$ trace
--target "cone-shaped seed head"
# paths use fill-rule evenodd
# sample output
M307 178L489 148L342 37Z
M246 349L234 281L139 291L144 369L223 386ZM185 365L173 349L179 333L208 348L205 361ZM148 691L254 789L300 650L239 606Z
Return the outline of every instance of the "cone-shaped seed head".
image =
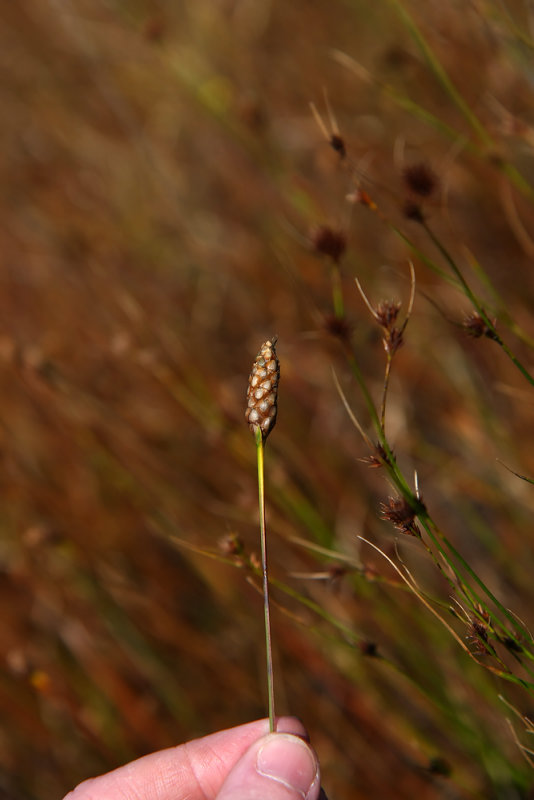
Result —
M253 365L249 378L249 383L247 391L247 408L245 414L250 429L254 435L258 426L261 431L264 441L276 423L278 383L280 372L279 362L275 352L276 337L262 345Z

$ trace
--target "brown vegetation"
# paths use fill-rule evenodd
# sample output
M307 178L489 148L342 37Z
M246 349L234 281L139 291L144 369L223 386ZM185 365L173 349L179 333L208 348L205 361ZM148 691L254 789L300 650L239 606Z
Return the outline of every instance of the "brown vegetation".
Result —
M278 711L297 714L307 726L322 761L325 788L333 799L527 798L534 776L520 748L533 713L528 636L498 626L492 601L481 610L424 531L428 513L518 625L533 630L533 485L517 476L534 477L532 404L534 256L531 53L533 45L523 5L513 2L433 3L210 0L28 1L2 3L0 33L2 144L0 175L0 487L0 656L0 796L53 800L82 779L149 751L266 715L261 602L257 572L257 494L254 444L243 418L247 377L258 343L277 333L282 372L276 433L265 453ZM411 487L416 469L422 494L396 499L386 477L399 463ZM357 376L378 406L383 398L387 441L378 441ZM408 326L393 327L410 300L410 260L415 265L416 298ZM358 277L372 306L395 316L381 329L362 300L353 278ZM367 439L361 438L336 387L331 368ZM474 308L450 262L484 302ZM385 350L380 341L393 331L403 335ZM405 565L417 584L410 590L401 575ZM322 132L309 103L325 121Z

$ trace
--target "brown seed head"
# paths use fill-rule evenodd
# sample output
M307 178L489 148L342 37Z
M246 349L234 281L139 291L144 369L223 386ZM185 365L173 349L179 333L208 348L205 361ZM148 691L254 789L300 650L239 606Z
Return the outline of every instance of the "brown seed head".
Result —
M345 143L342 137L338 133L333 133L330 138L329 141L330 146L338 153L341 159L344 159L346 156L346 148Z
M245 414L250 430L254 434L259 427L264 441L275 425L277 412L277 398L280 367L275 348L276 336L262 345L252 367L247 392L247 408Z
M403 213L406 218L415 222L422 224L426 221L422 211L420 204L411 200L405 202L403 209Z
M440 756L433 756L429 761L428 770L431 774L440 776L445 777L450 777L452 773L452 768L449 762L444 758Z
M515 638L511 636L506 636L502 637L498 637L501 642L511 653L518 654L522 653L524 648L520 642Z
M376 308L376 318L378 323L387 330L390 330L396 321L401 305L400 301L382 301Z
M311 240L315 251L330 258L337 264L341 261L346 249L346 236L342 231L331 228L328 226L319 226L311 233Z
M491 652L488 646L489 641L488 628L485 624L476 618L473 618L469 624L466 639L472 642L475 652L480 655L489 655Z
M438 177L426 162L421 162L410 165L403 170L403 179L408 189L414 194L424 198L430 197L436 189L438 184Z
M219 549L224 556L235 556L239 557L243 555L244 551L244 544L240 537L235 533L231 533L222 537L218 542Z
M381 467L385 464L390 466L390 460L383 446L378 442L375 446L375 453L365 457L359 458L358 460L372 468L377 468ZM392 460L395 460L394 455Z
M415 522L415 513L409 504L404 498L400 497L395 498L389 497L386 503L380 503L381 518L387 521L391 521L399 531L413 535L419 535L419 530Z
M475 311L465 317L462 326L466 333L473 338L479 338L483 336L494 340L498 340L498 338L492 329L488 325L480 313Z
M348 342L352 333L352 327L345 317L340 317L334 314L328 314L324 320L324 328L328 333L344 342Z
M387 335L382 340L386 352L392 356L396 353L398 349L404 344L403 334L403 330L394 327L387 331Z
M369 640L363 640L357 643L361 653L366 656L371 657L379 657L378 645L374 642Z

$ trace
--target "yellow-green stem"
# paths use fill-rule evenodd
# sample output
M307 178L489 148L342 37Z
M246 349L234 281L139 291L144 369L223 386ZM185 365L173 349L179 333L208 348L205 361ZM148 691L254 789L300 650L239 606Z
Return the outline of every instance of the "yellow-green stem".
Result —
M380 421L382 430L385 437L385 418L387 398L387 394L389 386L389 381L391 372L392 358L391 354L389 351L387 354L386 368L385 371L382 401L381 408Z
M264 623L265 631L266 659L269 724L270 733L275 731L274 692L272 648L270 617L269 589L266 537L265 508L264 473L264 441L261 429L257 426L255 434L257 453L260 522L260 533L262 568L263 586Z
M334 313L337 319L343 319L344 315L344 304L340 270L338 265L336 264L333 269L332 274L332 289Z
M451 255L426 222L423 222L423 228L431 240L448 263L461 285L465 294L471 302L493 335L494 339L512 362L532 386L534 384L534 378L523 365L497 333L494 323L490 318L471 289L458 266Z

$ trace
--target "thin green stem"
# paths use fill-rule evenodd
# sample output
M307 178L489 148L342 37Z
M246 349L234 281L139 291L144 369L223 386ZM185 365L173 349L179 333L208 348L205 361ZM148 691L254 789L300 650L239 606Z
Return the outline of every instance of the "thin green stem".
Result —
M387 354L386 366L385 370L383 391L381 407L380 421L382 430L385 436L385 419L387 399L387 395L389 386L389 382L391 371L392 361L392 357L389 351Z
M344 303L341 282L341 275L339 265L335 264L333 268L332 273L332 293L334 313L337 319L343 319L344 315Z
M423 34L406 8L403 2L399 0L390 0L419 48L433 73L445 92L456 106L484 145L489 146L493 143L491 138L482 124L451 80Z
M266 657L267 684L268 698L269 725L270 733L275 731L274 691L272 645L270 617L269 588L267 555L266 536L265 506L264 469L264 439L259 425L255 432L255 438L257 450L258 480L260 520L260 534L263 584L263 597Z
M422 224L425 231L433 243L442 255L459 281L466 295L473 305L491 332L493 338L516 367L530 384L534 386L534 378L512 352L505 342L500 338L492 321L473 292L453 258L445 247L425 221Z

